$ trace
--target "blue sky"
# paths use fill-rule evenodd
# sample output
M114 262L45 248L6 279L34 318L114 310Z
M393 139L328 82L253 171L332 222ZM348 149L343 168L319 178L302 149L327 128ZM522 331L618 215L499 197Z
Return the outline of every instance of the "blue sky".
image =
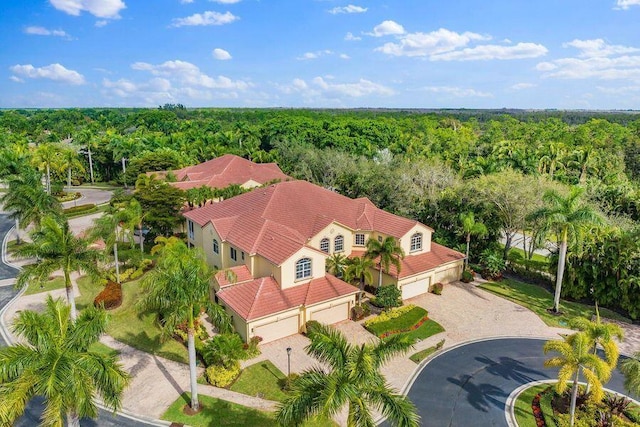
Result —
M488 108L640 109L640 0L383 0L15 0L3 2L0 18L0 107L154 107L167 103L181 103L188 107L293 107Z

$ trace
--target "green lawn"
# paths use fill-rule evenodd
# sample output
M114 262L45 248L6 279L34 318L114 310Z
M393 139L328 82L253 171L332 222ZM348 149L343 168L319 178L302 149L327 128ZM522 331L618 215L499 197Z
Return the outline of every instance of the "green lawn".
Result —
M580 317L592 318L590 317L595 314L595 307L579 303L561 300L560 307L562 314L558 315L550 313L547 309L553 307L553 294L539 286L528 284L510 279L505 279L498 283L488 282L479 286L479 287L523 306L538 314L547 325L557 327L567 327L573 318ZM607 309L601 308L599 310L602 317L628 322L632 322L619 314Z
M160 330L155 323L153 314L147 313L140 315L134 304L141 298L141 290L139 286L139 280L123 283L123 303L119 308L109 311L110 317L106 333L119 341L146 352L183 363L188 363L187 349L180 343L170 338L162 342L160 336ZM76 299L77 307L81 309L93 303L93 299L103 289L100 285L92 283L91 278L83 277L77 281L82 296Z
M106 345L101 343L102 342L96 342L89 347L89 350L101 354L111 356L115 356L119 354L119 351L111 348Z
M415 330L405 333L412 337L417 341L425 339L436 334L444 331L444 328L438 323L433 320L429 319L420 326L420 327Z
M372 333L377 336L379 336L385 332L403 330L410 328L427 315L427 311L421 307L416 306L409 311L395 318L380 322L367 325L366 328Z
M177 423L181 423L195 427L225 426L252 427L264 427L277 426L275 419L274 414L257 410L222 400L203 395L199 395L199 401L203 409L197 414L192 416L183 414L183 409L189 402L190 393L185 393L172 404L162 417L165 420ZM318 419L303 424L304 427L314 427L337 426L333 421L325 419Z
M65 287L64 280L63 276L57 276L53 278L54 279L43 283L42 287L38 284L34 282L30 282L27 286L25 293L25 295L30 295L39 293L46 292L58 289L62 289Z
M281 390L278 381L287 378L284 374L269 361L261 361L244 369L239 377L230 388L231 390L248 395L261 397L265 399L281 402L287 397L287 394Z
M519 427L536 427L536 423L532 408L532 402L535 395L541 392L549 387L549 384L542 384L527 389L520 394L515 402L514 413Z
M524 260L526 259L524 250L520 248L514 247L509 248L509 253L508 257L511 261L512 259L516 260ZM549 264L549 259L545 256L539 254L533 253L532 261L539 263L545 264Z
M415 353L408 358L417 364L418 364L432 354L441 349L444 344L445 340L443 339L435 345Z

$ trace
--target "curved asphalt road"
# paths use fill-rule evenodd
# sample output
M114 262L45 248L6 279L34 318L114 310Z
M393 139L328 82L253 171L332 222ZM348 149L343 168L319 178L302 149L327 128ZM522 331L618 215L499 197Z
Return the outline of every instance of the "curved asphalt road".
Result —
M471 343L445 352L430 361L417 376L408 394L409 399L415 404L421 417L421 425L438 427L451 426L507 426L505 415L505 402L511 392L521 385L537 380L552 379L556 377L557 370L544 368L543 363L549 356L545 356L542 350L545 339L505 338ZM605 387L620 392L624 392L622 374L616 370Z
M114 427L118 426L127 427L145 427L157 425L133 420L120 415L113 416L111 412L100 409L98 419L94 420L90 419L81 419L81 426L86 427ZM43 399L39 398L35 398L28 405L24 415L15 422L14 427L32 427L39 424L39 417L43 410ZM17 295L18 291L11 285L0 286L0 311ZM0 246L7 234L14 224L6 214L0 214ZM18 270L11 266L5 264L3 260L0 264L0 280L14 278L18 275ZM0 334L0 348L8 345ZM4 250L3 246L0 250Z

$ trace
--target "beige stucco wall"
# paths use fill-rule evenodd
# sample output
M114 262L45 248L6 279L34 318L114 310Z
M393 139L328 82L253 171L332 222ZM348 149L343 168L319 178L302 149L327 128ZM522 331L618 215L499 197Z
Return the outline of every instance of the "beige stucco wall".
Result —
M325 254L307 247L303 247L284 262L276 270L274 276L283 290L294 286L300 283L305 283L314 278L323 277L325 274ZM311 276L297 281L295 279L295 263L302 258L311 258Z
M428 252L431 250L431 238L432 230L420 224L416 224L399 240L399 244L404 251L405 255L413 255ZM411 245L411 236L416 233L422 233L422 250L410 252Z
M247 324L241 316L229 307L225 307L225 311L232 317L232 321L235 331L242 337L245 342L248 342L249 338L250 338L249 333L249 329ZM223 303L221 300L220 302L222 305Z
M351 253L353 244L354 234L353 230L340 224L333 222L326 227L311 238L307 244L312 247L320 250L320 242L324 237L329 238L330 242L329 250L329 254L334 254L334 240L336 236L341 235L344 237L344 249L341 253L347 256Z

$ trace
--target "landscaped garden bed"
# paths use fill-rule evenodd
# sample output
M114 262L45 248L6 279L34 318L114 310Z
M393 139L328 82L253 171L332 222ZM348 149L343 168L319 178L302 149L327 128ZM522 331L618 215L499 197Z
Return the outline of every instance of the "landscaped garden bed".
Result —
M418 340L424 339L437 333L444 331L441 325L434 321L428 318L428 314L426 310L420 307L413 305L408 305L383 312L378 316L370 320L364 322L363 325L368 331L380 338L384 338L401 333L408 333L414 338Z

